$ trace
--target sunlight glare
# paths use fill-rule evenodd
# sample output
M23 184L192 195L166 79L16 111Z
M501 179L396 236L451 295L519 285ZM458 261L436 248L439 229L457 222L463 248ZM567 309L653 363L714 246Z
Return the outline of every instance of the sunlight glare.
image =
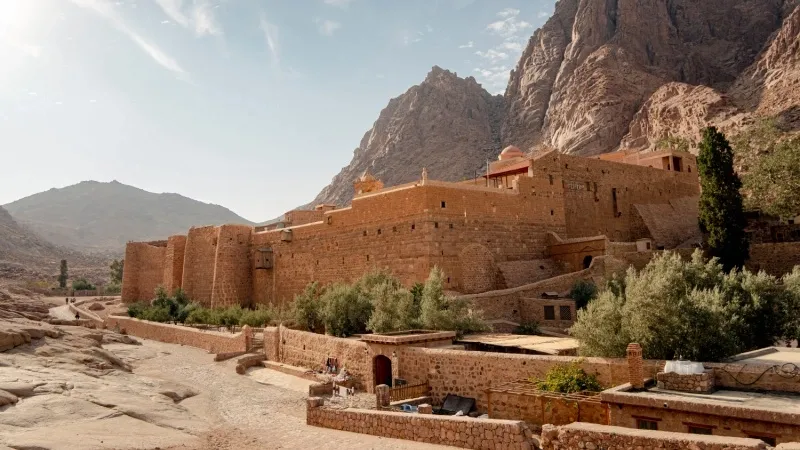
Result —
M0 0L0 36L7 34L16 35L23 33L30 25L32 21L36 7L40 2L36 0Z

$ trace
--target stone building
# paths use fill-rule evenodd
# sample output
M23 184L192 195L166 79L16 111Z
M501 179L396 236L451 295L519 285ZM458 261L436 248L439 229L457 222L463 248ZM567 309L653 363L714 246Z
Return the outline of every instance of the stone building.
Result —
M355 196L350 206L319 205L314 209L289 211L282 222L262 227L235 225L192 227L186 236L171 236L167 241L127 243L122 297L127 302L151 299L155 287L181 288L194 300L209 306L268 304L289 302L311 281L327 283L355 280L371 269L387 269L408 285L425 279L434 265L444 269L446 289L467 294L512 287L588 267L593 258L606 252L606 243L641 241L653 249L689 246L700 241L697 223L698 178L694 159L691 154L664 152L643 156L629 155L588 158L569 156L553 151L531 157L513 146L505 149L483 177L459 183L431 180L424 169L420 181L387 188L367 172L355 181Z

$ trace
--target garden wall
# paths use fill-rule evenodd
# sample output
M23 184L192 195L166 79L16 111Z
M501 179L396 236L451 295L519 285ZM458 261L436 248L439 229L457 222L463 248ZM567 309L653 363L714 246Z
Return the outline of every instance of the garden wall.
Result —
M547 425L543 428L541 448L547 450L568 450L582 448L592 449L631 448L675 450L691 449L696 450L753 450L770 448L763 442L756 439L678 433L648 430L641 430L585 423L574 423L569 425L558 427Z
M243 352L247 350L247 336L253 332L247 326L241 333L231 334L212 331L205 331L183 326L150 322L132 318L117 316L109 316L106 321L107 328L112 330L116 329L125 330L127 334L142 338L168 343L186 345L203 349L211 353Z
M484 419L475 419L467 417L440 416L357 409L333 409L317 405L322 399L312 397L308 400L307 417L307 424L315 426L391 438L410 440L435 444L474 449L532 449L532 432L522 421L515 421Z
M278 361L289 365L305 367L316 370L324 369L327 358L332 357L337 358L340 366L345 368L355 379L358 385L362 388L371 389L372 371L372 365L367 344L357 339L351 339L339 338L325 335L288 329L284 327L280 327L278 336L279 344L276 351L274 344L270 344L265 329L265 347L273 350L264 350L278 353ZM268 354L268 359L275 361L276 359Z

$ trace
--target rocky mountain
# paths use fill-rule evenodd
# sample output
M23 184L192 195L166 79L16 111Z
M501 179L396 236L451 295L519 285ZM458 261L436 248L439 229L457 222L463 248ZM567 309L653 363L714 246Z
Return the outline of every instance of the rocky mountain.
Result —
M0 207L0 279L51 279L59 273L61 259L67 259L70 276L76 277L86 277L94 281L100 281L105 278L108 271L108 262L105 258L94 256L88 256L77 251L57 246L47 241L25 227L18 224L4 208Z
M99 252L122 255L126 241L138 240L162 239L172 234L185 233L191 226L232 223L252 223L221 206L203 203L177 194L156 194L114 181L108 182L85 181L65 188L53 189L24 198L4 206L16 220L51 242L86 252Z
M311 204L328 203L343 205L349 203L353 196L353 181L366 170L389 186L406 183L420 178L422 168L426 167L432 179L459 180L472 177L484 165L486 157L493 158L499 153L502 97L489 95L472 76L464 79L449 71L434 66L423 82L390 101L370 130L365 134L355 152L352 160L314 200Z
M651 150L672 138L696 143L704 126L715 125L733 134L760 116L781 116L800 123L800 14L797 0L558 0L553 16L531 37L511 77L503 99L492 97L471 78L463 79L436 66L421 84L391 101L355 151L352 160L313 201L346 204L352 197L352 182L367 168L388 186L417 179L424 165L432 178L455 181L471 175L485 163L483 148L515 145L527 151L542 145L567 153L588 156L622 149Z

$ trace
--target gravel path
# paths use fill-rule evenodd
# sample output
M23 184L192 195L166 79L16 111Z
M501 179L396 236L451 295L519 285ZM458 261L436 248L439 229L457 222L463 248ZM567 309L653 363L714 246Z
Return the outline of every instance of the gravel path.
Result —
M244 376L235 374L235 360L218 363L212 362L213 356L194 348L143 340L143 345L138 347L111 345L105 347L124 358L134 361L135 373L184 384L200 391L200 395L184 400L181 404L194 413L204 417L214 429L194 442L174 449L278 448L303 449L441 449L445 447L306 426L305 421L305 403L309 381L264 368L253 368Z

